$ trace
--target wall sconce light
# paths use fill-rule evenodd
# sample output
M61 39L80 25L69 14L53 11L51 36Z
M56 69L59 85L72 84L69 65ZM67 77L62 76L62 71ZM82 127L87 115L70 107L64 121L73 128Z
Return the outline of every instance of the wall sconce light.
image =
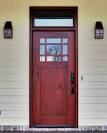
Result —
M95 39L103 39L104 37L104 29L101 21L97 21L95 27L95 34L94 32L95 36Z
M4 26L4 38L10 39L13 38L13 31L12 22L10 21L6 21L5 25Z

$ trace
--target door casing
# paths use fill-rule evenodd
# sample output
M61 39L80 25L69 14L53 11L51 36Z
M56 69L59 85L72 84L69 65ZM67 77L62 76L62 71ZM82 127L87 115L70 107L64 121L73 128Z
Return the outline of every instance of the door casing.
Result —
M32 78L33 74L33 44L32 35L33 37L32 32L35 30L40 30L40 28L35 28L33 25L33 19L36 17L40 17L42 15L45 17L56 17L54 16L59 17L57 16L60 11L61 11L64 16L61 17L73 17L74 19L74 26L72 27L68 27L67 30L70 31L74 31L75 33L75 38L74 42L75 41L74 53L75 59L74 57L75 62L74 60L75 65L74 63L75 69L75 76L76 84L75 82L76 92L76 97L75 101L76 105L75 108L76 106L75 119L75 127L78 127L78 18L77 20L78 16L78 8L76 7L30 7L30 31L29 35L30 39L29 45L30 43L29 50L29 127L33 127L34 126L33 123L33 114L32 116L33 108L33 101L32 97L33 93L32 89L33 87L33 76ZM66 28L62 27L62 31L66 30L64 29ZM42 27L42 30L46 30L45 26L43 29ZM54 14L52 13L51 15L51 12L54 12Z

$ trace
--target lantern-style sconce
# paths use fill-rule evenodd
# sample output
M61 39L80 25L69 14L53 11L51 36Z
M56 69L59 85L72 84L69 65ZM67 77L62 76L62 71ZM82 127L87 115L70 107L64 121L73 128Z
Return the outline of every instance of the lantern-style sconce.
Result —
M101 21L97 21L95 27L95 34L94 32L95 36L95 39L103 39L104 37L104 29Z
M10 39L13 38L13 31L12 22L10 21L6 21L5 25L4 26L4 38Z

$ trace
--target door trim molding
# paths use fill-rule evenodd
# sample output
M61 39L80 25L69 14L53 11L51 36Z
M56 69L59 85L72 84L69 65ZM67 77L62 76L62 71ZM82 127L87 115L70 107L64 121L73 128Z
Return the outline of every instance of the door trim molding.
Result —
M76 91L75 96L76 94L75 98L76 97L75 101L76 106L74 107L76 107L75 111L76 109L75 116L75 127L78 127L78 8L76 7L30 7L29 10L30 14L29 12L29 28L30 26L29 36L30 40L29 38L29 126L30 128L34 126L33 123L33 96L32 98L33 92L33 46L32 35L33 37L32 32L35 30L39 30L39 28L34 28L33 25L33 20L35 15L36 17L41 15L41 11L43 15L44 11L46 11L46 13L51 11L55 11L55 12L59 11L63 12L64 16L67 17L68 17L69 14L69 17L74 17L74 27L70 28L72 29L69 28L69 30L71 30L75 31L75 37L74 42L75 40L75 46L74 50L75 56L74 63L75 67L75 71L76 87ZM51 14L47 14L47 18L49 15ZM43 31L43 28L42 29Z

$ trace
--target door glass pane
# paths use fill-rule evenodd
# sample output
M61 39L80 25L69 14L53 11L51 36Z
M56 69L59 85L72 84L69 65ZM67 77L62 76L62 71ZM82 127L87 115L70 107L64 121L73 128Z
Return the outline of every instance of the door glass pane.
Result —
M40 45L40 55L45 55L45 45Z
M45 39L44 38L40 38L40 44L45 44Z
M54 56L47 56L47 61L54 61Z
M45 56L40 56L40 62L44 62L45 60Z
M57 55L61 54L61 45L47 45L47 53L51 55Z
M62 60L64 61L68 61L68 56L63 56Z
M47 56L47 61L54 62L60 62L61 61L61 57L53 56Z
M68 54L68 45L63 45L63 54L66 55Z
M47 41L47 43L61 43L61 39L59 38L48 38Z
M61 26L67 27L75 25L73 23L73 18L67 19L53 19L55 18L51 19L37 18L39 19L34 19L34 26L39 27L39 26L44 27L44 26L51 27L63 27Z
M63 44L67 44L68 43L68 39L67 38L63 38L62 41Z

